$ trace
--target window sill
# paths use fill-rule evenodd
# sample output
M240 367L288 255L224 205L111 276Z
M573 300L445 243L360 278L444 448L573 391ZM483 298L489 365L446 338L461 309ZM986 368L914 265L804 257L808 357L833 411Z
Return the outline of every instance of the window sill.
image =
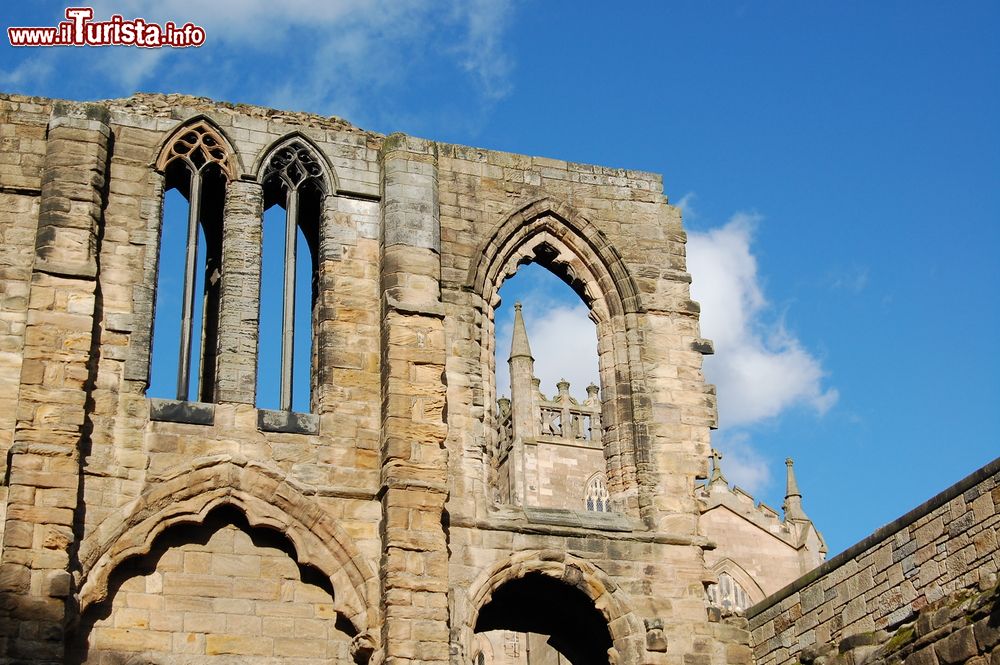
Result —
M272 432L314 435L319 433L319 415L308 413L298 413L289 411L258 409L258 430L265 432Z
M149 417L151 421L179 423L214 426L215 404L156 398L148 398L150 408Z

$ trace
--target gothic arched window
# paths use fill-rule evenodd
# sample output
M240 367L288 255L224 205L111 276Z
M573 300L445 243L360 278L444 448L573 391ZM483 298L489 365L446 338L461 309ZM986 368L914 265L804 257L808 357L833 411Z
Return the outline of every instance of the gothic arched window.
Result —
M313 311L316 300L318 233L323 199L330 190L325 170L315 151L302 140L294 137L275 148L265 166L262 177L265 210L277 205L285 211L283 225L270 214L265 214L260 323L260 351L258 355L258 405L275 397L269 393L267 384L268 366L275 364L270 349L280 347L280 364L276 368L279 375L277 405L280 410L308 411L313 349ZM273 307L276 313L279 308L268 293L280 293L280 326L276 325L278 318L268 316L268 309ZM274 252L283 247L281 263Z
M606 484L605 478L603 473L597 473L587 483L585 495L585 507L587 511L596 512L611 512L610 497Z
M222 215L226 185L233 176L233 164L227 145L217 130L204 120L197 120L175 132L168 141L157 162L157 168L164 176L164 213L161 225L152 364L150 392L169 395L169 364L176 367L176 399L211 402L214 398L214 380L217 345L222 246ZM174 363L168 350L173 340L179 350ZM179 264L185 266L178 280L176 268Z
M713 606L734 612L741 612L748 608L752 603L744 588L728 573L722 571L719 575L719 582L708 586L707 590L710 602Z

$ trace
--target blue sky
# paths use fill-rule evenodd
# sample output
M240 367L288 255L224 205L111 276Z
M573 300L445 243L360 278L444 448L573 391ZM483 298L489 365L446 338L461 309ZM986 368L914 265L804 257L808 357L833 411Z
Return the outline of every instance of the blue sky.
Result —
M826 535L832 555L995 457L1000 451L1000 298L1000 160L999 5L995 2L693 2L599 3L486 0L459 1L201 2L127 0L96 3L97 14L199 23L208 31L205 47L183 50L0 48L0 90L83 100L125 96L137 90L186 93L336 115L378 132L402 131L445 141L663 173L667 196L684 209L695 294L705 310L704 331L718 346L705 368L719 389L721 427L715 436L727 475L776 508L782 501L784 456L794 456L806 510ZM548 298L545 312L573 317L575 302L541 280L518 274L504 298ZM4 25L55 25L65 5L40 2L5 12ZM539 315L528 319L536 356L548 341ZM565 370L539 368L544 380Z

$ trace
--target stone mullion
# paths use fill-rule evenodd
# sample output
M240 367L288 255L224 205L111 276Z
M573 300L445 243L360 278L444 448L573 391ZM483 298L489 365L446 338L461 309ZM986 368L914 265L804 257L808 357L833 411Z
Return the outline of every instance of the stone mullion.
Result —
M93 337L97 312L98 233L104 203L110 132L105 107L85 104L71 105L57 104L49 124L27 318L19 400L10 467L10 485L2 556L0 560L0 625L5 659L49 663L62 662L72 589L80 476L80 449L86 426L86 406L94 372Z
M261 185L254 182L235 180L227 184L223 220L221 298L219 318L219 345L216 369L216 395L219 402L255 404L259 326L259 312L263 201Z
M447 495L446 408L444 311L440 301L440 232L438 215L436 149L431 143L394 134L386 140L382 153L381 339L382 373L382 492L383 512L382 603L383 607L382 648L385 663L446 662L449 658L447 583L447 538L441 521Z

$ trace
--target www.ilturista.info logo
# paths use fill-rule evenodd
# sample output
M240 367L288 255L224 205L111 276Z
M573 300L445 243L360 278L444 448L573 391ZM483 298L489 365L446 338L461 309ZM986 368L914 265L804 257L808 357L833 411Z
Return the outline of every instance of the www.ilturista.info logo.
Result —
M92 21L94 13L92 7L70 7L65 10L66 21L61 21L56 27L7 27L8 37L11 45L17 47L48 46L134 46L146 48L174 47L179 48L200 46L206 41L205 29L188 21L180 27L170 20L162 25L139 18L128 20L115 13L108 21Z

